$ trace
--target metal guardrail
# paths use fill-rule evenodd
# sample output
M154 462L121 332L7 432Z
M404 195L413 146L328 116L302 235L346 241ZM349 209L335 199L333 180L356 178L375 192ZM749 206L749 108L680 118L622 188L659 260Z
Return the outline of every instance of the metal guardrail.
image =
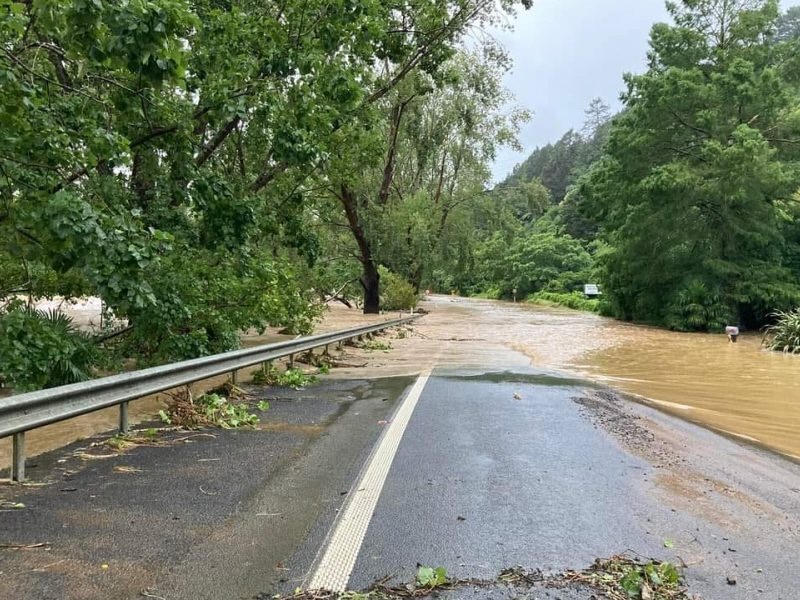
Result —
M340 345L346 341L411 322L421 315L407 317L355 328L311 336L179 362L33 392L14 395L0 400L0 438L13 435L11 477L13 481L23 481L25 477L25 432L47 425L113 406L120 406L119 429L122 434L128 432L128 402L153 394L224 374L230 373L235 382L237 370L289 356L290 366L294 364L294 355L335 344Z

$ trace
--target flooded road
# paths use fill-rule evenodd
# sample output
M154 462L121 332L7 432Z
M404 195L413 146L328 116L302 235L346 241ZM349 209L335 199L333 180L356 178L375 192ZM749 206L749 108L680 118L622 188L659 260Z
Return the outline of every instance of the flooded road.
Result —
M434 307L450 305L449 311L461 310L464 316L464 326L471 336L503 343L528 357L534 366L573 372L632 394L641 396L682 417L755 441L786 454L800 458L800 358L761 349L761 337L758 333L741 336L737 344L730 344L724 335L680 333L624 323L586 313L527 305L439 297L433 300Z
M368 352L348 348L348 362L356 366L333 369L333 378L384 377L410 375L432 366L502 370L529 367L570 372L642 397L679 416L756 442L800 459L800 358L761 350L759 334L743 335L737 344L730 344L724 335L686 334L623 323L591 314L529 305L439 296L433 296L422 305L431 312L414 327L414 333L391 340L392 351ZM118 415L115 408L30 432L27 442L31 455L63 445L77 438L113 429ZM317 331L329 331L389 318L397 315L367 316L335 304ZM162 405L163 396L133 403L132 414L138 420L153 416ZM246 346L288 338L273 333L245 340ZM0 440L0 465L9 464L10 440Z

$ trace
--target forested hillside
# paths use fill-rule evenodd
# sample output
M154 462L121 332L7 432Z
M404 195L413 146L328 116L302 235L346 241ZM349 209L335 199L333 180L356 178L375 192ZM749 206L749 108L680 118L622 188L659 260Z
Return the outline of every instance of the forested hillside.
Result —
M581 133L570 131L557 142L536 150L493 193L515 216L518 229L504 239L495 232L478 251L486 275L478 286L508 296L514 287L525 291L569 292L589 276L603 286L602 310L612 316L687 330L716 330L731 322L753 327L763 325L774 311L794 308L800 299L800 222L797 215L800 184L800 54L798 46L800 7L780 14L777 2L750 0L727 1L700 0L669 5L674 24L657 24L652 31L647 73L627 76L623 111L611 120L598 100L587 111L587 125ZM550 272L535 281L528 274L551 266ZM526 203L535 198L537 210L527 210Z

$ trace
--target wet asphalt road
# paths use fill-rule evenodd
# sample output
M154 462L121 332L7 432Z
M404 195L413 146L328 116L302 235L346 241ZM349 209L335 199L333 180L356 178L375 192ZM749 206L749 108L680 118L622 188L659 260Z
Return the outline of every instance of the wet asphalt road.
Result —
M798 593L800 489L800 467L774 455L738 443L644 407L627 403L617 413L575 400L594 393L581 382L541 373L483 373L437 370L424 389L399 446L355 562L349 587L361 589L390 574L398 581L412 581L418 563L446 567L450 576L492 578L503 568L519 565L551 571L586 567L597 558L627 552L686 564L690 590L709 600L796 600ZM410 379L364 381L328 381L304 391L263 390L273 403L261 431L221 431L186 442L134 449L121 456L87 461L73 456L86 442L38 458L30 473L50 485L27 488L0 488L0 498L25 504L25 509L0 511L0 544L49 543L46 549L0 550L0 599L142 598L142 592L166 599L238 599L293 589L309 579L329 533L349 497L359 493L356 479L410 384ZM449 598L507 597L503 590L459 590L445 594ZM533 597L590 598L592 593L542 591ZM137 471L119 472L120 465Z
M306 390L272 389L256 390L271 403L259 429L169 433L158 436L159 445L136 447L118 454L99 444L106 437L84 440L28 461L29 486L0 486L0 535L0 546L46 544L28 549L0 548L0 600L103 600L144 597L143 593L174 600L184 598L221 600L247 598L275 586L288 575L284 565L305 540L320 545L325 532L321 523L330 522L383 427L378 422L387 418L410 381L406 377L381 380L329 380ZM12 503L23 503L24 509L5 508Z
M597 557L606 556L634 547L644 556L659 552L656 545L647 539L625 500L635 493L632 474L647 467L642 461L619 451L579 413L571 398L582 393L575 387L486 380L477 378L437 377L430 380L412 419L375 512L351 582L356 590L389 573L413 574L417 563L446 566L454 577L492 578L504 568L519 565L558 570L586 567Z
M585 403L575 402L588 391L576 381L534 373L470 374L440 371L429 380L406 431L374 513L350 579L351 589L363 589L389 575L397 581L412 581L417 565L444 566L453 577L491 579L503 569L519 565L551 572L586 568L597 558L626 553L684 564L691 591L707 599L732 600L792 600L800 597L796 572L800 499L796 485L800 480L800 468L777 456L739 444L647 408L630 405L632 412L611 415L614 421L632 421L621 430L633 434L635 444L655 445L661 442L638 422L644 417L681 430L682 435L720 457L719 464L707 461L705 483L736 473L742 489L760 485L773 491L777 484L737 466L756 461L783 477L773 506L724 485L716 499L714 490L687 490L675 498L664 492L661 477L668 471L684 478L697 477L690 459L678 454L652 454L670 461L647 461L647 453L634 452L589 416ZM495 597L486 590L452 591L447 597ZM694 503L707 504L704 511L691 509ZM574 597L593 598L591 591ZM553 597L572 598L567 591ZM537 597L551 597L544 590Z

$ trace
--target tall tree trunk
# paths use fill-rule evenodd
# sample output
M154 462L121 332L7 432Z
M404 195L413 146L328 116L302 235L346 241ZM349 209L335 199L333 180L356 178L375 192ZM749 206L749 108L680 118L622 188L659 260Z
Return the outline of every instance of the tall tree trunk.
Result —
M438 183L433 202L436 206L439 204L441 198L444 180L446 161L448 153L446 149L445 149L442 156L440 170L439 168Z
M364 290L364 314L378 314L380 310L380 276L369 245L358 215L357 200L354 193L346 184L341 184L339 198L344 208L350 230L354 237L359 249L359 259L362 265L362 274L360 282Z
M424 273L424 267L421 261L415 269L412 275L410 283L411 283L416 293L419 293L420 291Z
M379 273L374 262L371 260L363 263L363 271L360 281L364 290L364 314L378 314L380 311L380 294Z

